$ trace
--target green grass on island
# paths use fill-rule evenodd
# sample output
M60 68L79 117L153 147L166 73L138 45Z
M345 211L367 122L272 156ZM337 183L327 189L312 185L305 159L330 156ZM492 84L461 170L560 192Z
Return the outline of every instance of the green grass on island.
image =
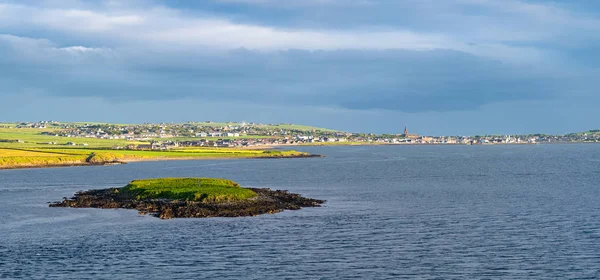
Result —
M121 191L135 195L137 199L141 200L150 199L164 199L181 200L205 202L228 202L248 199L257 196L255 192L249 189L241 188L239 184L230 180L215 178L162 178L160 179L151 179L137 180L133 181L125 187L121 189Z

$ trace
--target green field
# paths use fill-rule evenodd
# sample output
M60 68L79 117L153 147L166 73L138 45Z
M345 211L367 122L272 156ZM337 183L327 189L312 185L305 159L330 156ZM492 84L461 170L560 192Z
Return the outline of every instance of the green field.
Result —
M133 181L125 187L120 190L124 192L135 195L137 199L143 200L148 199L171 199L206 202L226 202L243 200L258 196L254 191L240 187L236 182L230 180L214 178L162 178L160 179L151 179L137 180Z
M145 142L89 138L78 138L43 135L42 132L55 132L54 128L5 128L10 124L2 124L0 128L0 169L7 168L32 167L63 165L73 165L98 164L116 161L122 162L152 160L189 159L243 158L282 157L293 157L306 154L301 152L291 151L284 151L226 148L199 147L195 148L180 148L163 151L157 150L148 151L144 150L131 150L113 149L114 146L123 147L130 145L149 144ZM166 140L183 141L179 138L171 138ZM68 141L77 145L67 145Z
M14 123L1 123L0 121L0 127L4 127L6 126L10 127L14 127L17 125Z
M118 139L117 140L90 138L82 138L60 137L49 135L43 135L42 132L53 132L57 129L49 128L42 129L38 128L0 128L0 148L18 148L29 147L33 148L48 147L54 147L67 144L69 141L79 145L88 144L88 147L99 148L110 148L114 146L125 146L129 144L141 144L141 142L130 141ZM14 141L19 140L24 143L10 142L4 142L8 140ZM55 141L56 144L47 144Z
M0 148L0 168L34 167L60 165L99 164L114 162L124 162L154 160L208 159L233 158L269 158L292 157L306 155L306 153L287 150L259 150L224 148L206 148L180 149L164 151L113 150L86 148Z
M0 123L0 148L35 148L65 146L68 142L72 142L79 146L85 144L91 148L111 148L117 146L126 146L130 144L145 144L142 142L119 139L77 138L63 137L41 134L44 133L53 133L60 129L53 127L43 128L13 128L17 125L13 123ZM151 140L162 141L196 141L200 139L204 139L208 141L215 141L219 139L231 140L238 139L250 139L273 138L273 136L257 135L245 135L238 137L205 137L207 138L193 137L157 138ZM308 126L285 124L279 124L275 125L256 125L257 128L266 128L275 130L282 129L309 131L319 130L325 132L333 132L334 130L320 128ZM229 125L238 126L242 123L208 123L195 123L193 124L212 127L221 127ZM80 122L78 123L63 123L66 124L103 124L105 123ZM110 124L116 126L121 126L125 124ZM11 142L7 141L20 141L23 143Z

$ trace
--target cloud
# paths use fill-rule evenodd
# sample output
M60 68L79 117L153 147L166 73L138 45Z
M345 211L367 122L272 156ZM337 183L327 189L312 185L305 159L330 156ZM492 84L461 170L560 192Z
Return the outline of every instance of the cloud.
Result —
M596 47L600 41L600 25L597 17L567 4L525 1L457 0L442 1L424 0L352 0L293 0L121 1L45 1L5 1L0 7L0 74L0 94L33 94L47 98L92 100L99 99L106 103L134 103L173 104L187 100L217 104L242 104L240 108L255 106L263 108L277 107L314 108L344 112L344 116L385 113L393 115L454 114L477 111L501 104L534 104L564 100L576 96L585 102L594 103L598 63Z
M342 49L346 48L365 49L405 48L410 49L437 48L444 44L443 36L416 34L405 30L348 32L340 31L319 31L296 29L283 29L265 26L235 23L230 20L213 16L205 16L197 18L187 18L176 11L164 8L146 10L126 11L116 15L115 12L99 12L87 10L63 9L42 9L26 6L4 5L3 9L8 13L19 15L0 21L7 26L22 24L65 32L76 32L84 34L99 34L129 43L140 41L166 45L176 44L180 46L234 49L239 47L261 50L290 49Z
M109 49L103 48L91 48L80 46L71 46L67 47L57 48L56 50L69 52L72 53L83 53L96 52L100 52L109 51Z
M134 46L160 50L229 49L243 48L266 51L297 49L310 50L341 50L345 49L366 50L406 49L411 50L424 50L445 49L465 52L512 63L535 63L542 60L548 61L552 54L545 50L530 46L507 45L500 42L508 37L505 33L525 32L525 37L533 37L530 32L515 28L510 31L498 29L479 31L480 22L475 22L464 32L448 33L443 30L413 31L394 22L345 28L329 27L325 21L321 28L308 28L304 26L282 26L259 23L250 20L246 23L236 20L227 15L211 13L189 14L176 9L162 6L149 7L129 6L116 8L109 4L93 10L82 7L78 9L54 8L44 8L13 4L1 6L4 13L12 16L0 17L0 26L24 30L25 33L38 31L63 33L55 37L79 35L79 44L86 43L101 47ZM378 2L356 1L342 6L342 10L364 5L373 5L375 10L385 15L391 10L402 11L404 7L393 4L384 5ZM474 39L487 39L474 44L461 33L486 35L473 35ZM340 3L336 1L306 2L329 6ZM451 25L455 25L454 15L447 20ZM341 21L349 20L340 16ZM491 39L484 36L495 36Z
M281 6L294 7L304 7L327 6L353 6L358 5L362 6L369 5L374 2L370 0L217 0L217 2L224 3L247 4L261 5L268 6L276 6L283 7Z
M26 89L20 88L16 82L11 87L13 92L34 88L42 89L51 95L100 97L110 100L151 100L193 98L209 100L233 100L257 103L282 105L290 103L311 106L365 110L381 109L407 112L472 110L486 104L506 101L554 98L560 89L557 79L547 82L548 73L527 70L461 52L442 50L417 51L413 50L350 50L316 51L294 50L271 52L263 52L241 49L230 51L206 51L202 53L162 52L160 56L136 49L98 49L75 46L58 48L48 41L0 35L0 48L13 59L0 59L0 63L12 64L11 70L4 66L4 79L28 80ZM23 42L22 46L14 46L15 42Z

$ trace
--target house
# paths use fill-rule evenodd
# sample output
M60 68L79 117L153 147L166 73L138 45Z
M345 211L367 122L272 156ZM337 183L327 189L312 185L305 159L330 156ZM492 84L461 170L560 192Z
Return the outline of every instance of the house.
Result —
M214 146L217 147L229 147L231 143L231 141L229 140L224 140L220 139L216 141Z

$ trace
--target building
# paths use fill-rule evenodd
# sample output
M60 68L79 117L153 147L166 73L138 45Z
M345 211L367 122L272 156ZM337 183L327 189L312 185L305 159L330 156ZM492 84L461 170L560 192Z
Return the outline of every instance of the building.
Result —
M410 139L414 139L419 138L419 135L417 134L409 134L407 127L405 125L404 132L402 135L404 138Z

